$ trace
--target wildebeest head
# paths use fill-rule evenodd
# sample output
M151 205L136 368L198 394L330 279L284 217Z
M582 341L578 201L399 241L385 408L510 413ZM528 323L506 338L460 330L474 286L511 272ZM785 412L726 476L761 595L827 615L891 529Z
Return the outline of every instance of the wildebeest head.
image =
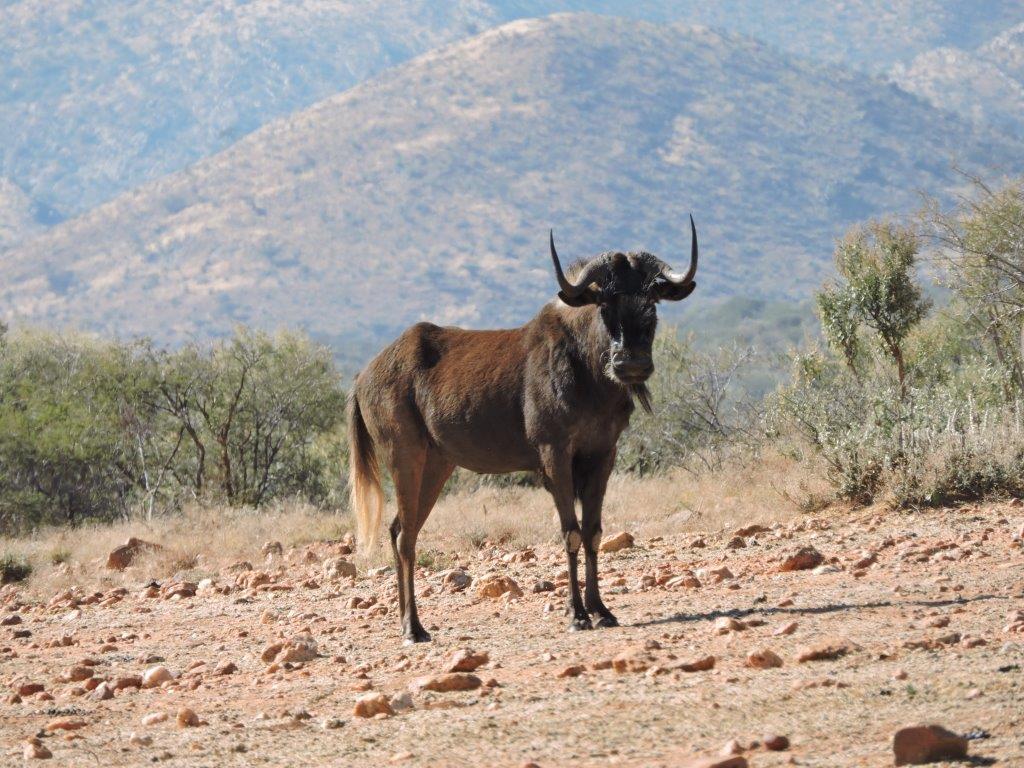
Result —
M551 256L559 286L559 299L572 306L596 305L610 340L607 370L610 377L630 387L639 387L653 374L652 346L657 322L656 302L682 300L694 290L698 253L695 225L691 216L692 245L690 266L685 274L674 272L669 265L647 252L609 252L582 263L566 277L561 267L555 248L552 234L550 242Z

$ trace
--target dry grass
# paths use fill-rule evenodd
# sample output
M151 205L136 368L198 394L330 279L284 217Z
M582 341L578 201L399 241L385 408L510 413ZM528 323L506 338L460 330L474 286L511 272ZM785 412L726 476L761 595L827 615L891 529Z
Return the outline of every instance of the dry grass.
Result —
M337 539L353 527L348 513L333 514L295 502L257 511L224 507L191 507L179 514L101 525L44 529L27 538L0 539L0 552L30 562L34 571L25 585L32 592L47 595L77 584L104 589L120 585L137 586L140 581L172 577L202 578L235 561L245 559L257 565L264 560L260 550L266 541L279 541L286 548L320 540ZM626 529L641 539L689 531L712 532L748 524L783 521L801 513L801 500L810 494L811 476L791 461L775 455L753 465L700 475L679 471L650 479L618 474L611 479L606 499L603 526L606 533ZM558 541L559 527L550 496L543 489L482 487L471 491L460 491L444 495L432 513L419 539L420 564L434 568L446 567L457 556L470 555L489 542L512 548ZM140 558L126 572L112 572L104 567L108 553L131 536L158 543L163 549ZM371 555L360 558L364 567L390 564L390 547L379 546ZM394 513L390 504L385 517Z
M280 541L284 547L299 546L312 541L338 538L350 529L349 516L324 512L304 503L292 502L257 511L216 506L192 506L177 514L157 517L150 521L141 518L110 524L86 525L75 528L45 528L28 537L0 540L0 553L8 553L31 564L34 569L25 586L32 592L52 593L76 584L98 584L99 588L137 584L140 580L161 579L174 575L200 578L233 561L247 559L256 564L262 559L261 548L266 541ZM160 544L163 549L138 558L132 567L123 572L107 571L105 564L108 553L131 536Z
M768 456L755 464L696 475L680 470L661 476L642 478L618 474L611 479L604 507L603 524L604 531L627 530L642 538L688 531L714 531L746 524L785 520L799 514L805 499L825 490L795 462L780 456ZM484 487L477 490L451 494L443 498L429 517L420 540L424 546L444 552L467 552L479 548L486 540L514 547L558 540L559 528L550 495L542 489Z

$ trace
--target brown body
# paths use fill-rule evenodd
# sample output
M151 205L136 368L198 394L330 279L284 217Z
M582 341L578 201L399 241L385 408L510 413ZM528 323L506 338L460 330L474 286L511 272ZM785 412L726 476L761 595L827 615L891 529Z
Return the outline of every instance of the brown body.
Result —
M614 254L584 276L589 280L578 288L564 278L551 245L562 292L525 325L511 330L473 331L421 323L410 328L374 358L357 378L350 399L351 487L362 545L372 545L380 534L384 502L377 463L383 462L393 478L398 511L389 529L396 562L403 631L410 642L430 639L418 620L413 587L416 537L456 465L478 473L538 472L555 500L568 558L573 629L590 628L593 614L602 626L616 625L598 592L597 551L601 536L601 508L619 437L633 412L633 395L645 393L642 382L651 373L650 346L654 332L654 302L661 299L678 300L693 290L692 273L696 265L696 239L692 266L684 284L668 283L639 256ZM581 598L577 578L577 557L582 546L586 559L586 590ZM658 295L651 297L653 274L659 278ZM582 522L576 520L575 501L580 500Z

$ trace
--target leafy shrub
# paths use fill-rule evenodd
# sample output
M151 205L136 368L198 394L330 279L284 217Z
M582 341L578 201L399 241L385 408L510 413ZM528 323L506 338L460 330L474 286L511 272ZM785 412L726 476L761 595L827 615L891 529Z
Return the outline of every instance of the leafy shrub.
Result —
M737 385L737 376L751 361L752 351L731 349L710 353L695 352L690 342L679 338L674 329L667 329L656 338L654 349L655 372L648 384L651 392L652 413L637 408L618 446L618 468L643 475L679 466L694 468L719 469L728 455L749 444L755 432L755 410L744 398Z
M343 496L342 466L344 391L329 351L296 334L269 335L240 329L231 339L208 347L193 345L177 350L158 350L144 341L125 343L98 340L83 336L23 331L0 336L0 530L15 531L42 524L120 517L139 507L151 516L155 508L174 508L189 498L223 500L234 505L260 505L272 499L299 495L317 502L337 501Z
M5 584L23 581L27 579L32 573L32 568L28 561L10 554L6 554L0 557L0 584Z

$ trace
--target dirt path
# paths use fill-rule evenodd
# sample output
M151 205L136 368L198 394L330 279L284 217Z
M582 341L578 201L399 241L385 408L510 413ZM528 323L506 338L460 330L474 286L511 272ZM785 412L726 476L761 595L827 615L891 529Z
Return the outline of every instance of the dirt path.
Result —
M20 616L0 633L0 744L5 764L18 764L30 736L61 765L287 766L406 765L455 766L677 765L697 754L717 754L731 738L746 746L770 733L789 737L790 749L773 753L760 746L743 752L751 766L892 766L892 735L899 726L937 722L961 734L974 731L970 754L1005 765L1024 765L1024 619L1018 625L1012 612L1024 610L1024 553L1013 537L1024 517L1020 507L992 506L906 514L847 513L747 535L729 547L733 532L706 536L703 547L693 545L694 535L645 542L602 557L604 597L624 626L569 635L562 612L563 559L553 546L522 553L487 548L465 566L475 583L455 593L441 572L420 573L421 614L435 642L404 648L398 634L392 573L330 580L321 563L343 549L337 543L317 544L256 563L253 571L230 572L226 567L194 596L165 599L170 582L147 598L143 582L118 601L83 590L35 604L5 586L0 617ZM354 700L368 692L394 697L423 676L441 673L451 652L466 647L489 653L489 661L474 672L483 685L467 692L414 692L410 709L371 719L353 717ZM162 664L176 679L151 689L124 688L102 701L87 681L60 681L84 663L94 679L114 682ZM308 661L276 665L260 659L265 647L300 634L312 636L318 656ZM523 597L480 598L476 590L489 571L515 579ZM817 570L778 571L786 553L813 546L826 560ZM782 658L782 666L760 670L746 665L748 653L767 648ZM838 657L799 663L801 649L831 641ZM174 719L181 708L192 708L203 725L179 728ZM43 731L57 719L85 723L75 731ZM714 656L713 669L686 672L686 665ZM716 635L726 616L748 625ZM9 693L30 682L45 688L19 697ZM167 712L169 720L144 726L143 717ZM557 592L532 592L541 579L554 583ZM354 597L377 599L371 607L348 607ZM794 621L791 634L775 634Z

